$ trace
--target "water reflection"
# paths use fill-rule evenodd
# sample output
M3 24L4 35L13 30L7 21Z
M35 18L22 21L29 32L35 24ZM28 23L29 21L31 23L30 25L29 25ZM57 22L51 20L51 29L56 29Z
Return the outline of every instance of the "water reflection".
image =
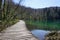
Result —
M44 40L45 39L45 35L46 35L51 31L41 30L33 30L31 31L33 35L37 37L41 40Z

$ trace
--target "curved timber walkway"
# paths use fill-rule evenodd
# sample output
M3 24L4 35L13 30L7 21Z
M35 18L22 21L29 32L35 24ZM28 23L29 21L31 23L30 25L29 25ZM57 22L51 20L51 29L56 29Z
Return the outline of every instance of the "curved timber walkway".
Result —
M29 29L27 29L24 21L22 20L20 20L20 21L16 23L16 24L12 26L7 28L7 29L2 32L4 33L0 33L0 40L39 40L37 38L32 35L30 31L27 30Z

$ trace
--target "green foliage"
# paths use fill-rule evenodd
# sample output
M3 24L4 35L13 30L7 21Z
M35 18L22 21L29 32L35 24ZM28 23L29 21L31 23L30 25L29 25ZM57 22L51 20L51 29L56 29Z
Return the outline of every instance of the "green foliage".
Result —
M14 10L16 9L12 9L9 4L9 1L7 4L6 0L4 0L4 3L2 13L2 20L1 18L2 23L1 21L2 25L0 27L0 31L1 31L6 28L16 23L16 21L17 23L19 19L18 18L16 15Z

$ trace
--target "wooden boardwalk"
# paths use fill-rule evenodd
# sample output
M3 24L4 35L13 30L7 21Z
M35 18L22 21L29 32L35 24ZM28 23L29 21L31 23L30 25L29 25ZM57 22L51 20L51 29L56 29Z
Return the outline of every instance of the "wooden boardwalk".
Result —
M9 27L1 33L0 34L0 40L39 40L37 38L33 36L31 32L27 30L29 29L26 28L25 22L22 20L21 20L14 25L10 27Z

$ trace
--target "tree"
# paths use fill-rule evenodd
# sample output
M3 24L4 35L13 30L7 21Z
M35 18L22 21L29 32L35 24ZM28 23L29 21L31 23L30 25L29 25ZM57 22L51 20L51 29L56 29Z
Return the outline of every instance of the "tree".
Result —
M10 4L10 3L14 5L16 4L13 4L12 0L4 0L3 6L2 3L3 0L0 0L0 7L1 11L0 9L1 18L0 16L1 19L2 27L0 27L0 31L13 24L17 22L18 21L17 17L15 13L19 6L21 2L21 0L20 0L18 5L12 9L13 6L11 5ZM12 7L11 7L11 6L12 6Z
M2 0L0 0L0 28L2 26ZM2 29L0 29L0 30L1 30Z

